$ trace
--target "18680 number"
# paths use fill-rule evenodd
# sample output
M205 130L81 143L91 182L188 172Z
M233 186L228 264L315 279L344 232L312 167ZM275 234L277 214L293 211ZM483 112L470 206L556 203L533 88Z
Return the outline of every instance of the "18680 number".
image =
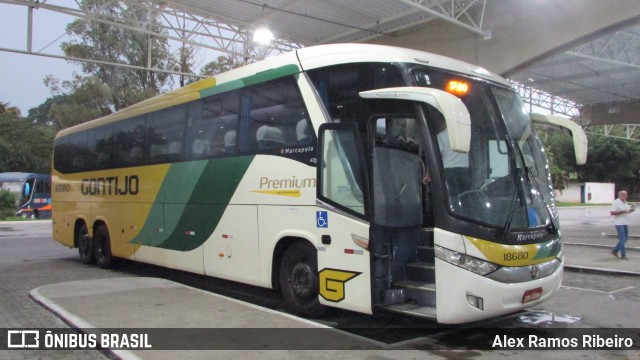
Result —
M512 253L507 253L503 254L504 260L505 261L510 261L523 260L528 259L530 253L526 252L514 252Z

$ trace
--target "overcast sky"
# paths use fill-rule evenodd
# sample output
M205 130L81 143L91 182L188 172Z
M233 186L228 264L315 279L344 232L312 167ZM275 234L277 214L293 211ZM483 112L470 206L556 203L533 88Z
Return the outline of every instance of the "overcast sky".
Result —
M45 76L51 74L63 80L71 79L73 71L81 72L80 67L64 60L0 51L0 102L8 103L19 108L23 116L27 115L29 109L43 103L51 94L49 89L44 85L43 80ZM72 17L45 10L34 10L33 51L41 51L46 53L61 54L60 42L68 39L55 40L64 34L66 24L72 21ZM27 51L27 7L0 3L0 48L7 48Z

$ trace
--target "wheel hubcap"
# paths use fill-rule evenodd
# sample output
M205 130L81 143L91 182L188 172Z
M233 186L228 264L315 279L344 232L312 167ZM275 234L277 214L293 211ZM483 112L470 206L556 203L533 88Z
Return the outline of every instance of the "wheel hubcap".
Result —
M293 267L291 274L291 283L293 291L297 296L303 298L307 298L313 295L315 285L314 282L314 275L313 271L309 265L302 263L298 263Z

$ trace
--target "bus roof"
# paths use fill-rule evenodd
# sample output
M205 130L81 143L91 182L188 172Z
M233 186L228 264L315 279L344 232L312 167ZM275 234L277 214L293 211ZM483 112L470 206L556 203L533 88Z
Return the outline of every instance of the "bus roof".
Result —
M43 179L50 178L51 174L37 173L14 172L5 172L0 174L0 183L4 182L13 181L25 181L30 178L38 178Z
M350 63L365 62L399 62L420 64L466 74L497 82L507 86L511 86L505 79L478 66L443 56L422 51L384 45L366 44L330 44L303 48L241 67L188 85L178 89L153 97L101 118L97 119L62 130L57 134L56 138L87 129L176 105L184 103L217 93L242 87L254 83L289 74L325 66Z
M500 83L507 86L511 86L509 82L500 76L479 66L444 56L422 51L404 48L383 45L365 44L330 44L297 49L298 57L302 67L305 70L326 66L345 63L368 62L413 63L439 68L469 75Z

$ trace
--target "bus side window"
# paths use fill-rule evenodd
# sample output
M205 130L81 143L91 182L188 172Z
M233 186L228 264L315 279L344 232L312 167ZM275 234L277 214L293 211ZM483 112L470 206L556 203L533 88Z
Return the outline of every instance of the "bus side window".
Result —
M360 147L357 135L357 127L352 124L325 124L320 129L321 144L319 149L321 165L318 170L319 182L317 189L319 196L360 216L365 216L365 198L364 167L362 157L358 151Z
M71 159L70 169L72 172L76 172L85 171L91 166L92 158L88 143L88 137L86 133L78 133L70 135L71 153Z
M184 104L176 107L163 110L149 114L147 121L146 141L145 141L146 147L144 152L149 155L148 163L159 163L175 161L179 161L183 159L184 129L187 108Z
M145 126L145 117L144 116L123 122L117 124L115 129L116 143L117 144L114 163L115 167L122 167L139 166L146 163L145 146L144 148L146 127Z
M24 183L23 193L22 195L24 199L29 198L33 190L34 186L35 179L29 179Z
M93 159L90 163L91 170L101 170L109 168L111 165L111 156L113 148L113 125L108 125L92 129L89 132L89 147L91 151Z
M239 102L239 92L233 90L233 92L210 96L199 101L192 106L193 114L189 116L189 120L187 124L187 144L186 148L190 159L203 159L234 154L237 152L236 139L240 107Z
M281 155L284 153L280 149L305 145L314 144L316 140L298 89L292 77L286 77L249 88L246 92L243 103L245 108L243 128L247 141L246 151L252 153L264 153Z
M304 146L313 144L315 142L313 138L313 132L309 123L308 119L304 118L304 119L299 120L296 126L296 137L298 145Z
M262 125L257 129L256 134L256 139L258 146L259 152L268 151L281 148L285 145L285 139L284 134L281 128L277 126L266 125Z
M54 165L55 169L63 173L69 173L71 169L70 166L73 152L72 152L70 140L71 136L60 138L56 139L54 143Z

